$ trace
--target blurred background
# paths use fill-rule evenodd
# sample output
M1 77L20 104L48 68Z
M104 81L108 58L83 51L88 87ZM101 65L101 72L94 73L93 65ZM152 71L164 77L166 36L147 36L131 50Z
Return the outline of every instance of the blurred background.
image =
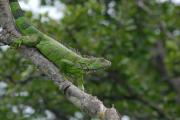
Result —
M102 57L106 58L112 62L112 66L106 70L87 75L85 83L85 91L96 96L103 101L106 106L110 107L114 105L122 115L124 120L180 120L180 0L38 0L21 0L20 4L23 9L27 11L26 15L32 24L38 28L43 32L54 38L84 55ZM25 59L15 50L11 49L4 45L0 50L0 120L91 120L86 114L82 112L69 102L66 99L55 84L36 69L31 62ZM94 118L93 120L98 120Z

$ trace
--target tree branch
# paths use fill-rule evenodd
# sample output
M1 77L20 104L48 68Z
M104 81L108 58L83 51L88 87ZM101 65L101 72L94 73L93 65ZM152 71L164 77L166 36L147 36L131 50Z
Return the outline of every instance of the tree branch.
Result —
M82 91L67 80L64 79L61 75L59 69L52 63L42 55L35 49L33 48L29 48L25 46L23 46L19 48L19 52L25 57L30 60L47 76L52 80L59 86L60 90L64 93L68 100L83 111L90 115L91 117L95 117L95 116L100 118L103 120L120 120L120 116L116 110L115 108L106 108L100 100L99 100L95 97ZM9 7L8 0L0 0L0 22L1 26L3 29L0 33L0 42L9 45L13 38L17 38L21 36L21 34L17 31L13 22L13 21Z

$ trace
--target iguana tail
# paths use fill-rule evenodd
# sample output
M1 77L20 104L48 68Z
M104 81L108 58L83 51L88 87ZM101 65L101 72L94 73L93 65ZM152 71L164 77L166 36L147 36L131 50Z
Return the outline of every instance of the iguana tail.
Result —
M31 26L27 21L25 17L24 16L25 13L21 8L19 4L18 0L9 0L11 11L15 20L16 24L17 26L18 24L18 30L23 33L23 29L24 30Z

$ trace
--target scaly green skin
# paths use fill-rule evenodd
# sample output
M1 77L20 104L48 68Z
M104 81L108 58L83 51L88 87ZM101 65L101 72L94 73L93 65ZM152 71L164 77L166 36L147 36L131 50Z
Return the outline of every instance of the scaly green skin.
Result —
M82 81L84 72L87 71L91 71L108 67L112 64L111 63L103 58L85 58L73 51L69 49L62 44L44 34L28 23L25 17L24 18L24 13L21 9L17 0L10 0L10 5L12 13L15 19L16 26L23 36L15 40L14 44L19 45L17 44L22 44L33 47L37 48L41 53L58 67L66 76L70 76L70 78L80 79L80 81Z

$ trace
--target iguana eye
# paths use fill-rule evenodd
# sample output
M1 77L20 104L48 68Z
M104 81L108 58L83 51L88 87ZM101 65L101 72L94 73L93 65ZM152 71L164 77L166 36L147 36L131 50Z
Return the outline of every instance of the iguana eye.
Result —
M105 62L106 60L104 58L100 58L100 62Z

